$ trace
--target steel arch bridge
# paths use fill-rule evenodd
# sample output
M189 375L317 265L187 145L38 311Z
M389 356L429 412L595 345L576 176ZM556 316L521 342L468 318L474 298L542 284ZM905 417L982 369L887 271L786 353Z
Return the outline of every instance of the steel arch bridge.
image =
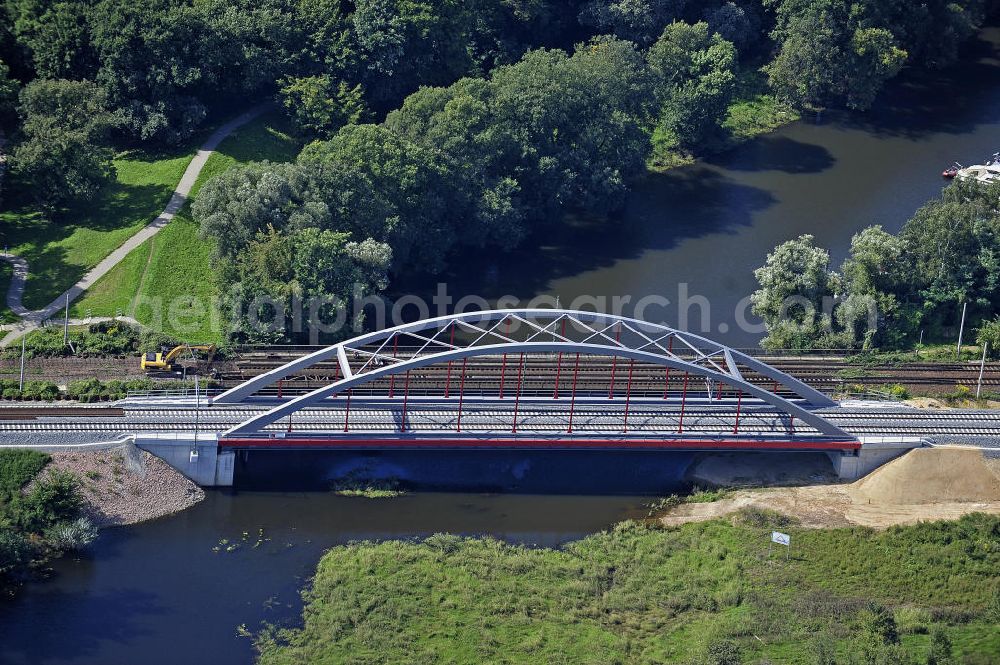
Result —
M259 375L213 398L213 405L259 404L261 392L278 387L279 402L267 410L254 413L222 434L219 444L233 447L278 444L291 438L310 443L337 441L342 446L390 443L413 445L635 447L857 449L861 442L825 419L819 410L837 405L828 396L750 356L700 336L664 326L617 315L558 309L485 310L432 318L363 335L327 347ZM283 384L323 363L333 364L334 375L324 386L281 400Z

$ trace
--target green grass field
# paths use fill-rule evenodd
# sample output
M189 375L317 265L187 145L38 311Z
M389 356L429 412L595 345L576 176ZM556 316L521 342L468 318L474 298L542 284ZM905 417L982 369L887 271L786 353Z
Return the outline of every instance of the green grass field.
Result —
M18 318L6 305L6 296L12 274L13 269L11 265L5 261L0 261L0 324L16 322Z
M872 600L891 609L903 648L914 662L925 662L931 628L942 627L952 641L957 663L994 663L1000 661L1000 541L1000 517L976 515L954 522L929 523L877 532L863 528L812 530L783 526L779 518L757 511L736 518L670 528L626 523L558 549L532 549L485 539L434 536L422 542L366 542L333 548L324 555L306 599L303 629L266 629L257 637L263 665L294 663L386 662L620 663L818 663L815 652L822 642L835 650L838 662L856 662L865 609ZM776 525L792 534L791 560L769 547L769 533ZM711 648L734 646L743 654L740 662L709 657Z
M118 180L105 189L95 202L64 212L55 220L45 218L31 203L22 203L11 209L0 211L0 242L10 246L10 251L24 257L29 262L29 274L23 304L32 309L44 307L81 277L129 237L155 218L165 206L193 155L192 149L186 147L167 154L124 153L114 160Z
M224 331L215 307L219 292L210 266L211 244L199 237L197 224L192 220L189 204L158 234L135 250L122 262L100 280L71 307L73 317L126 314L153 328L189 342L220 342ZM291 161L301 149L301 142L291 133L288 121L282 113L272 111L236 131L222 143L206 164L192 190L192 198L207 180L235 165L255 161Z

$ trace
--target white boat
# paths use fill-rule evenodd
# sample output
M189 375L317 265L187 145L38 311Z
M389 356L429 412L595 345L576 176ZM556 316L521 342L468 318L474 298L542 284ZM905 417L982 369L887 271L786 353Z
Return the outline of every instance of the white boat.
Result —
M970 166L961 168L955 173L955 177L964 180L971 180L985 184L1000 181L1000 152L993 154L991 158L984 164Z

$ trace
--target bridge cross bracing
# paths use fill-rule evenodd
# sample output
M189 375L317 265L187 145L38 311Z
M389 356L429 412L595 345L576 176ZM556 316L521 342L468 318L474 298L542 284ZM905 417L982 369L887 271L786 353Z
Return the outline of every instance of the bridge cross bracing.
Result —
M266 372L214 398L214 405L249 404L276 388L280 398L283 386L322 365L333 365L334 376L318 388L283 400L229 428L223 437L272 436L295 425L296 432L342 431L330 425L342 415L345 435L392 429L397 435L463 433L493 436L502 431L515 436L584 436L615 431L618 435L749 438L778 437L854 440L815 411L836 405L829 397L754 358L706 338L669 327L615 315L557 309L485 310L428 319L362 335L324 348Z

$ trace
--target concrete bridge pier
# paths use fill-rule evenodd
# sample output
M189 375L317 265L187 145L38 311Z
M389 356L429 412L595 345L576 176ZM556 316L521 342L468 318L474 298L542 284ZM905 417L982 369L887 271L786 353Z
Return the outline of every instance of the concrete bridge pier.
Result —
M916 437L861 437L862 447L856 451L833 451L827 452L840 479L852 481L860 479L882 465L902 455L911 449L918 448L924 445L924 441Z
M174 433L144 433L135 437L136 446L158 457L201 487L228 487L233 485L235 462L235 451L220 449L218 445L218 435L214 433L200 433L196 436L193 432Z

